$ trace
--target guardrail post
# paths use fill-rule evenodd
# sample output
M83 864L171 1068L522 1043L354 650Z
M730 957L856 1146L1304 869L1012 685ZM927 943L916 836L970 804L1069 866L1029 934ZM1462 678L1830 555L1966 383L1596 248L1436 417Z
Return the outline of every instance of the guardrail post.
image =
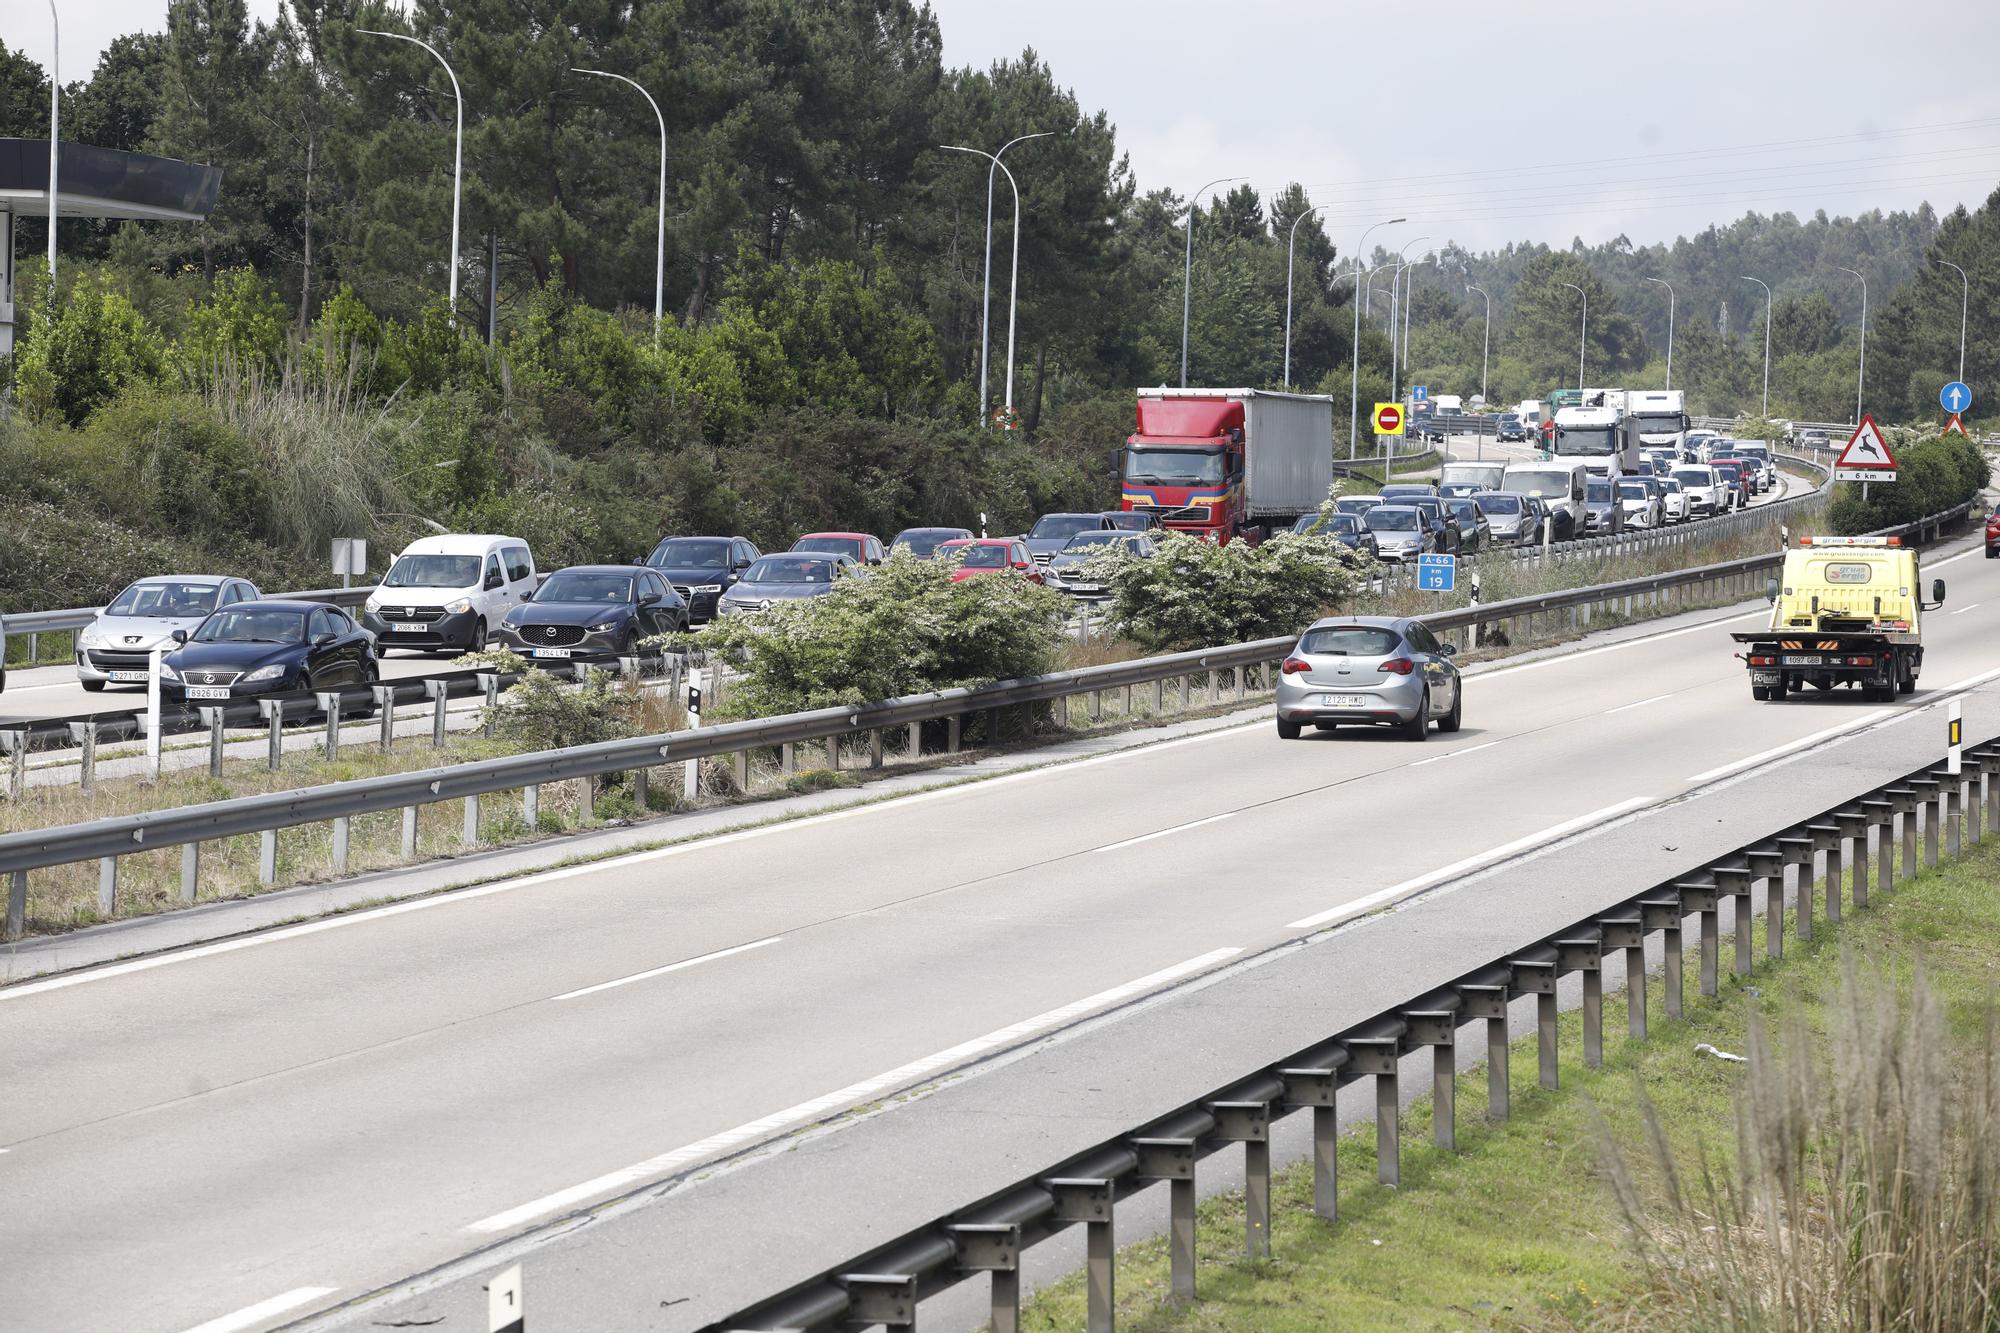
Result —
M479 795L469 794L463 798L463 811L461 841L468 846L475 845L479 842L480 824Z
M1766 902L1766 954L1772 960L1782 959L1785 913L1783 868L1786 861L1774 843L1747 850L1745 854L1753 879L1764 882Z
M1926 868L1935 868L1938 863L1940 814L1944 806L1942 778L1932 775L1926 775L1908 780L1908 784L1918 792L1923 836L1923 863Z
M631 771L633 800L636 811L643 816L650 808L650 794L649 769L641 767Z
M94 791L98 723L94 721L70 722L67 729L80 747L79 772L79 785L82 796L91 796Z
M1378 1182L1392 1188L1398 1187L1400 1178L1400 1111L1397 1084L1397 1065L1401 1052L1399 1038L1348 1038L1349 1068L1356 1073L1372 1077L1375 1089L1377 1164Z
M788 778L796 772L796 751L795 744L791 742L786 742L780 745L780 766L781 776Z
M1504 1123L1510 1116L1509 1039L1507 1024L1508 991L1505 983L1471 984L1457 987L1461 1014L1472 1019L1484 1019L1486 1024L1488 1102L1486 1116L1491 1121Z
M9 762L8 792L10 799L18 801L22 798L26 783L26 766L28 743L28 733L24 730L0 731L0 748L4 748Z
M213 778L220 778L223 773L226 739L225 731L226 721L226 709L218 706L202 706L197 710L209 734L208 757L208 773Z
M1678 898L1645 898L1639 903L1641 930L1646 932L1659 931L1662 937L1664 961L1663 968L1663 1009L1670 1019L1682 1018L1684 1010L1684 974L1682 944L1682 907Z
M1511 965L1511 988L1515 994L1535 994L1537 1006L1538 1073L1541 1088L1552 1091L1559 1088L1559 1071L1557 1041L1557 1024L1558 1016L1555 967L1552 962L1517 962Z
M922 758L921 723L913 721L907 725L906 740L906 760L914 762Z
M617 659L622 681L628 686L635 687L639 684L641 676L641 659L637 656L621 656Z
M1433 1130L1435 1146L1448 1151L1456 1151L1455 1115L1455 1015L1448 1011L1406 1011L1403 1015L1406 1026L1406 1045L1427 1046L1433 1050Z
M267 768L270 772L281 771L283 751L283 734L282 730L287 701L282 698L267 698L258 700L260 713L268 724Z
M522 788L522 818L531 834L539 828L539 785L532 784Z
M1602 1066L1602 994L1601 949L1599 941L1591 939L1556 940L1559 971L1578 971L1581 975L1584 1060L1586 1066L1594 1069Z
M1087 1327L1090 1333L1113 1333L1115 1320L1115 1246L1113 1234L1113 1181L1106 1179L1054 1178L1041 1182L1054 1199L1054 1219L1066 1223L1083 1223L1086 1228L1086 1255Z
M1643 947L1644 931L1641 919L1636 916L1601 919L1598 923L1603 948L1607 950L1622 950L1624 954L1629 1037L1634 1040L1645 1040L1648 1030L1648 1004L1646 971Z
M101 917L108 919L115 915L118 868L118 858L114 856L99 857L98 911Z
M316 692L316 697L325 717L324 757L329 762L337 760L340 746L341 696L337 691Z
M5 933L9 941L18 940L25 931L25 923L28 883L28 873L24 868L11 871L6 912Z
M1892 889L1894 872L1894 802L1879 796L1871 796L1860 803L1865 818L1874 832L1877 884L1886 893ZM1859 896L1861 885L1857 878L1857 905L1864 905ZM1861 857L1865 862L1867 845L1864 841Z
M1748 976L1754 969L1754 908L1752 890L1755 877L1751 863L1746 862L1714 867L1712 873L1714 884L1707 889L1701 900L1706 904L1702 923L1702 995L1712 997L1718 993L1719 973L1718 945L1720 900L1726 895L1732 902L1733 971L1738 976ZM1682 892L1683 906L1689 906L1688 893Z
M1312 1116L1313 1199L1315 1215L1329 1222L1337 1220L1337 1142L1338 1132L1337 1109L1338 1063L1344 1063L1344 1055L1324 1066L1279 1068L1278 1073L1285 1086L1283 1099L1288 1107L1310 1108Z
M1799 867L1792 879L1798 893L1794 909L1794 931L1800 941L1812 940L1814 931L1814 839L1809 835L1793 834L1778 838L1777 843L1787 865ZM1781 875L1778 889L1782 895L1783 879Z
M1837 823L1816 823L1808 826L1807 832L1813 839L1815 849L1824 854L1823 875L1827 918L1830 925L1837 924L1843 917L1842 897L1844 872L1841 832ZM1803 891L1810 893L1812 886L1809 873Z
M403 808L402 813L401 838L401 855L407 860L415 857L417 849L418 815L419 807L412 805Z
M1960 855L1964 840L1962 832L1963 814L1962 792L1963 782L1961 776L1949 776L1941 804L1944 809L1945 856L1955 859Z
M386 754L391 750L394 738L394 708L396 693L396 685L376 683L369 687L378 712L380 749Z
M1137 1138L1128 1141L1138 1160L1135 1175L1138 1180L1166 1180L1169 1184L1169 1214L1170 1298L1177 1303L1192 1303L1196 1298L1196 1203L1195 1172L1197 1157L1195 1138ZM992 1333L999 1333L1000 1325L996 1319Z
M947 720L947 754L959 754L962 744L963 715L955 712Z
M1153 692L1152 715L1157 717L1164 713L1164 700L1165 682L1162 678L1153 680Z
M1215 1137L1223 1141L1243 1143L1245 1151L1245 1256L1253 1260L1270 1257L1271 1191L1271 1165L1269 1135L1270 1107L1268 1103L1251 1101L1233 1102L1208 1102L1205 1107L1216 1119Z
M443 749L446 743L447 706L449 681L437 678L426 678L423 683L426 694L433 702L432 746L436 749Z
M2000 750L1989 749L1981 751L1981 764L1986 803L1986 826L1989 831L2000 835Z
M1855 907L1860 910L1868 905L1868 864L1870 852L1869 837L1871 822L1860 807L1856 806L1839 812L1833 817L1839 828L1842 839L1848 846L1847 863L1852 865L1852 894Z
M1101 688L1091 691L1090 700L1090 719L1093 724L1101 723L1103 716L1103 704L1104 692Z
M259 882L267 887L275 884L277 869L278 838L276 829L266 829L260 835Z
M1019 1225L1013 1224L958 1224L946 1227L955 1248L955 1264L961 1272L986 1272L990 1274L990 1333L1019 1333L1020 1317L1019 1259L1021 1249Z
M747 749L740 749L732 753L734 778L739 793L746 794L750 791L750 756ZM871 734L872 766L877 768L881 767L881 733L877 731Z
M1121 715L1128 720L1133 714L1133 685L1127 684L1122 688Z
M482 733L487 739L495 735L499 716L498 701L500 689L500 674L496 672L479 672L474 676L484 699L481 716ZM621 666L631 663L627 673L628 679L636 679L636 659L621 659Z
M847 1273L839 1276L837 1282L847 1292L850 1327L870 1327L877 1325L892 1329L911 1329L915 1327L918 1296L918 1280L914 1275L898 1274Z
M1178 711L1185 713L1190 708L1191 690L1191 677L1187 674L1183 674L1178 677Z
M1917 870L1916 816L1918 807L1921 803L1914 787L1889 788L1885 793L1895 804L1901 855L1901 875L1906 879L1913 877ZM1884 889L1892 888L1891 880L1885 876Z
M1245 674L1248 669L1247 665L1238 665L1233 671L1234 701L1240 704L1246 700L1246 687Z
M332 834L331 863L332 873L337 876L343 876L348 872L351 837L351 817L341 816L332 820Z
M200 858L200 845L194 841L181 845L181 867L180 900L184 903L193 903L197 899Z

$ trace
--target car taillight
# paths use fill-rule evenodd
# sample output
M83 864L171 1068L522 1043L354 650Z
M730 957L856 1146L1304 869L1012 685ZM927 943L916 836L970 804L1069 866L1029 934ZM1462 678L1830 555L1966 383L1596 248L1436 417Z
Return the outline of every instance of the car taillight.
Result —
M1415 670L1416 666L1413 660L1406 658L1397 658L1385 661L1379 666L1380 671L1387 674L1409 675Z
M1855 656L1848 659L1848 665L1856 667L1871 667L1874 663L1873 657L1864 656Z
M1310 670L1310 664L1303 659L1295 658L1288 658L1282 663L1281 672L1286 675L1302 673Z
M1776 665L1776 657L1768 655L1753 655L1748 658L1749 665L1755 667L1768 667Z

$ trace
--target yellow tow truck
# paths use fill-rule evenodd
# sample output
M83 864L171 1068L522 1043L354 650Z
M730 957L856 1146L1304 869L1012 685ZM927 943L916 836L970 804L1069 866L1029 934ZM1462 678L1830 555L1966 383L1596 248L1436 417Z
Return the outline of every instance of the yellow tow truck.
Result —
M1770 580L1767 591L1773 610L1768 628L1733 633L1749 672L1753 699L1776 702L1809 686L1822 691L1846 685L1858 688L1865 700L1884 701L1913 692L1922 665L1921 616L1945 602L1945 582L1933 580L1930 602L1922 600L1919 553L1894 537L1807 537L1786 553L1780 576Z

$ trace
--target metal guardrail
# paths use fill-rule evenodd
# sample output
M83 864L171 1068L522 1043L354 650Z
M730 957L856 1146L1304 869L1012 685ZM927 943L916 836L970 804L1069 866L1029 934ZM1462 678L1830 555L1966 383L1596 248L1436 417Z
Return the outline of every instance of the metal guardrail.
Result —
M833 708L240 798L0 836L0 873L9 877L4 936L17 939L25 927L29 872L95 860L100 862L100 904L107 916L114 909L119 857L136 852L181 846L183 901L194 901L201 842L255 833L262 836L261 878L269 884L275 875L277 834L284 829L332 821L336 848L345 846L349 822L357 815L402 810L405 855L414 855L417 808L450 799L466 802L466 829L476 831L481 797L519 790L531 826L542 784L645 771L667 763L732 755L742 775L752 751L777 749L789 761L798 744L826 744L832 767L839 768L841 741L870 736L872 755L879 755L882 732L906 728L910 756L921 756L924 724L944 723L947 753L959 751L966 718L985 714L987 736L998 736L1001 710L1095 695L1151 684L1158 710L1168 681L1178 679L1184 704L1191 678L1205 675L1213 692L1219 671L1232 673L1235 699L1246 698L1248 672L1261 669L1264 683L1297 639L1292 636L1147 658L980 686L927 693L850 707ZM1437 632L1454 635L1492 625L1539 630L1588 627L1593 606L1634 609L1754 595L1756 575L1782 562L1775 553L1673 572L1432 613L1418 618ZM1975 501L1881 534L1926 537L1967 516Z
M1604 978L1623 954L1628 1033L1643 1040L1648 1028L1647 941L1661 941L1665 1013L1679 1018L1685 1003L1684 927L1694 918L1698 992L1712 998L1719 991L1721 903L1733 900L1734 973L1753 972L1752 902L1758 884L1766 886L1767 948L1777 956L1785 932L1785 872L1798 866L1797 933L1809 938L1822 856L1827 916L1839 919L1849 866L1855 907L1869 905L1869 838L1879 829L1876 886L1885 895L1894 889L1898 843L1904 878L1917 873L1920 814L1926 866L1938 865L1941 828L1948 857L2000 829L2000 737L1967 751L1958 775L1942 760L1852 797L1553 933L1499 952L1483 965L1268 1065L1253 1069L1168 1113L1045 1168L706 1327L704 1333L915 1327L918 1302L976 1276L990 1273L992 1328L1018 1329L1021 1252L1076 1224L1086 1226L1088 1327L1095 1333L1115 1327L1114 1204L1158 1182L1170 1182L1170 1291L1178 1300L1195 1298L1197 1163L1239 1143L1244 1148L1246 1252L1252 1261L1271 1257L1271 1126L1286 1115L1311 1110L1315 1215L1337 1220L1337 1100L1340 1089L1366 1078L1374 1091L1377 1179L1391 1188L1400 1185L1400 1060L1429 1048L1433 1053L1433 1134L1438 1147L1454 1149L1458 1030L1484 1023L1490 1118L1509 1118L1509 1003L1535 996L1539 1085L1558 1088L1558 985L1565 976L1581 977L1583 1063L1595 1069L1603 1063Z

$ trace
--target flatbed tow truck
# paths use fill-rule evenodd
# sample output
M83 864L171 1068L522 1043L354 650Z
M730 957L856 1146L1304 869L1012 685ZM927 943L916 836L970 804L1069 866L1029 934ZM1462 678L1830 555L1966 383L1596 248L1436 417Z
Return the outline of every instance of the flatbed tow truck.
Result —
M1919 553L1894 537L1807 537L1785 555L1781 574L1767 585L1772 614L1768 628L1731 634L1746 649L1738 654L1749 671L1753 699L1776 702L1809 686L1826 692L1843 685L1856 687L1867 701L1886 701L1913 692L1922 666L1921 613L1944 605L1945 582L1934 579L1930 602L1922 600Z

